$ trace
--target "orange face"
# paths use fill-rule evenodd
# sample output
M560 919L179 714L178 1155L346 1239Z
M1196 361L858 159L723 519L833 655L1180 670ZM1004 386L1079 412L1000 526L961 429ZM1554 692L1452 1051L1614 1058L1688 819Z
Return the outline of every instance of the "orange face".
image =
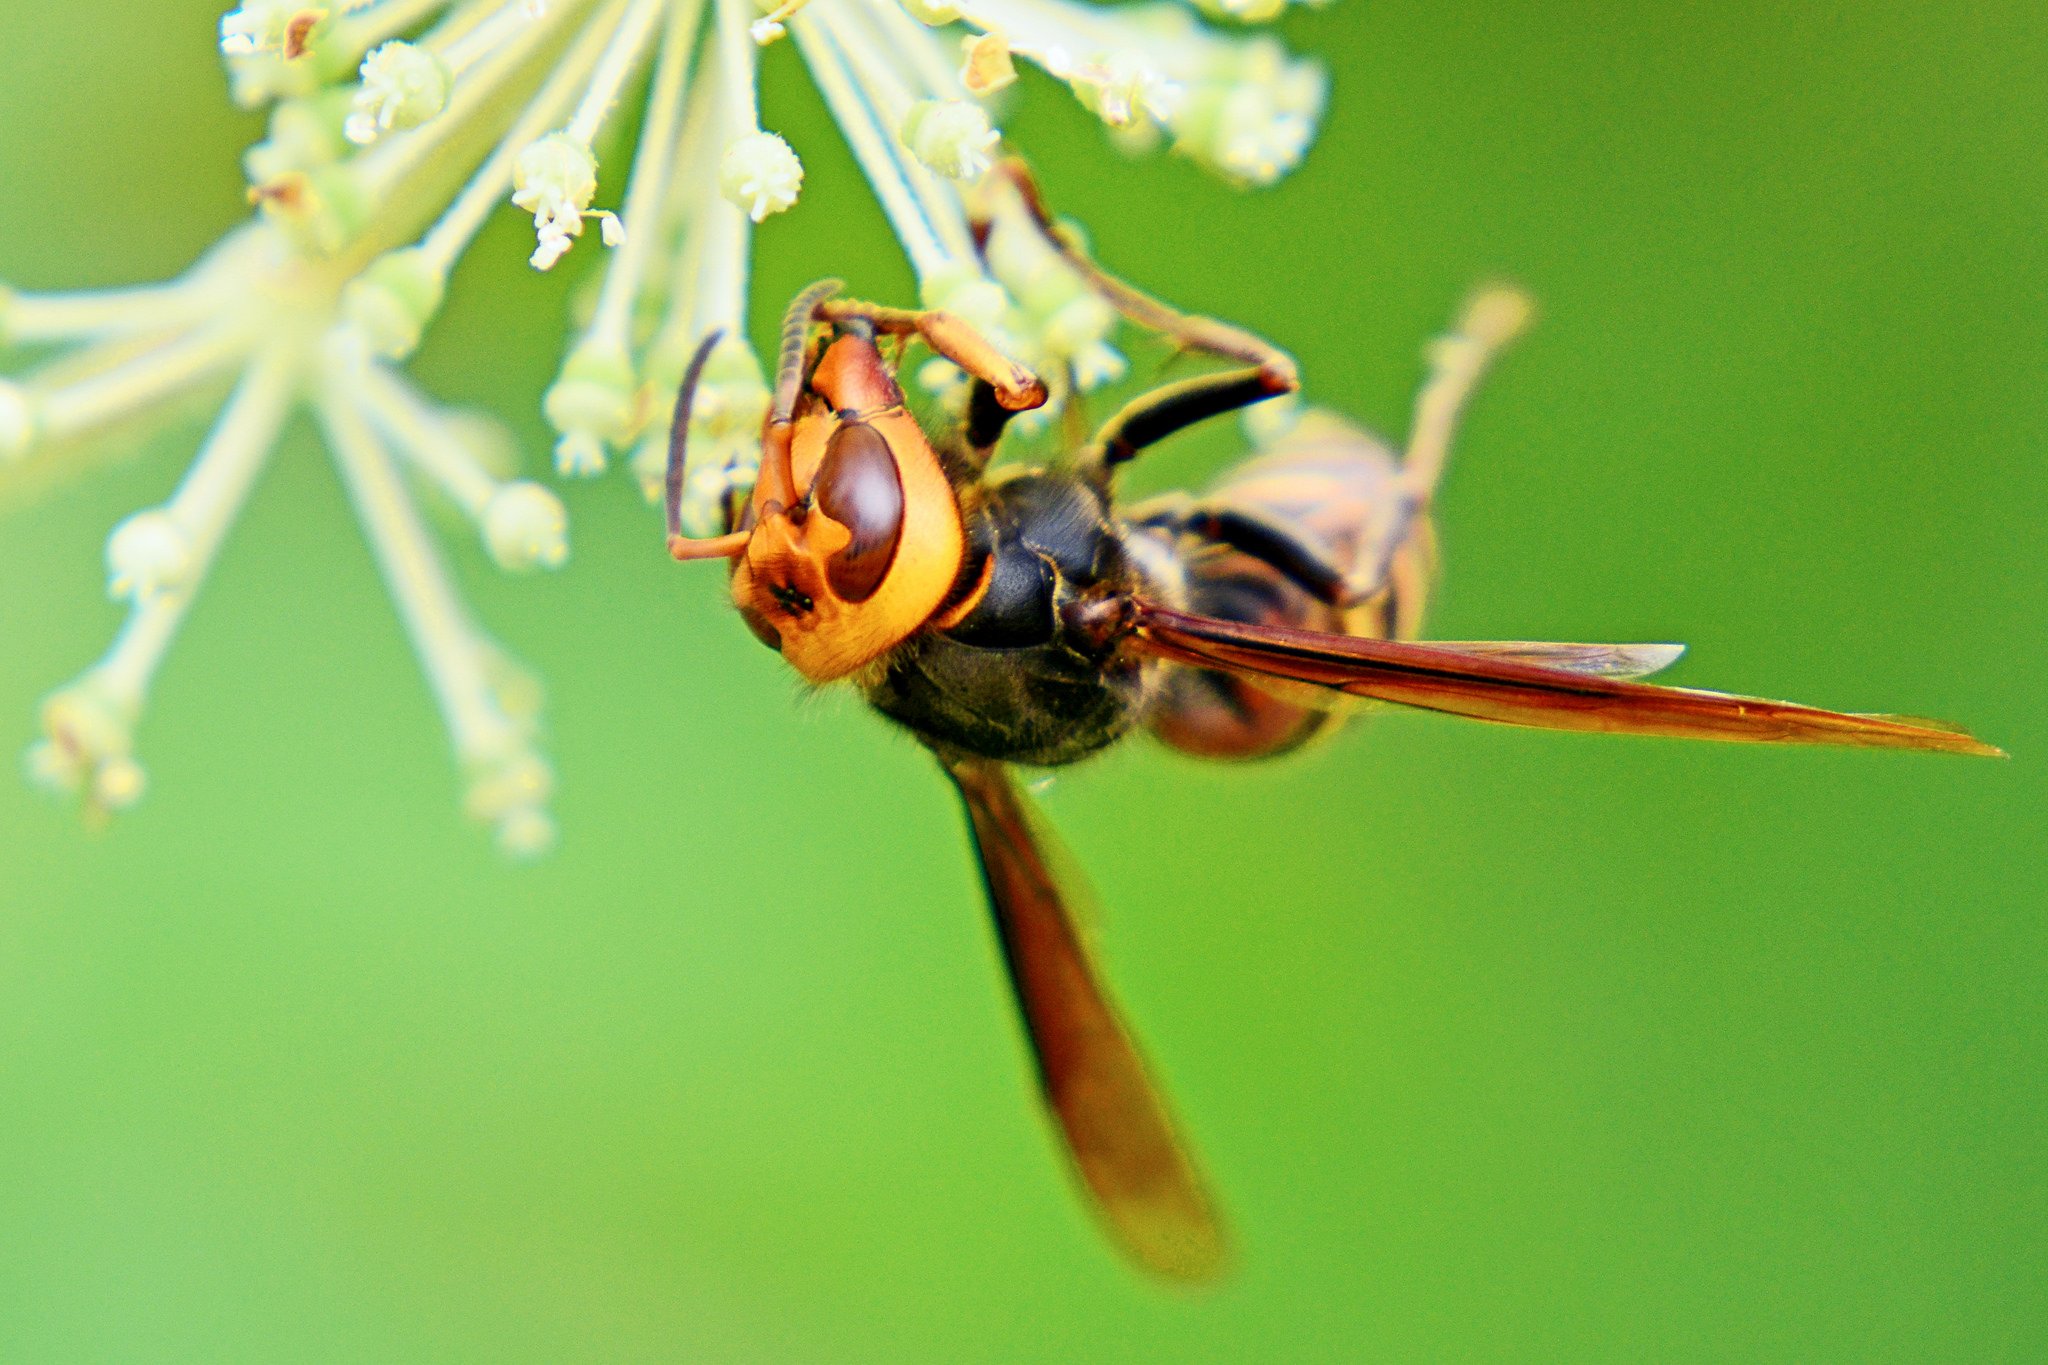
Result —
M788 433L793 502L767 477L757 483L750 511L751 537L733 566L732 595L750 626L807 678L818 683L843 677L883 654L922 626L941 605L956 580L965 551L961 515L954 490L872 342L842 335L825 350L798 405Z

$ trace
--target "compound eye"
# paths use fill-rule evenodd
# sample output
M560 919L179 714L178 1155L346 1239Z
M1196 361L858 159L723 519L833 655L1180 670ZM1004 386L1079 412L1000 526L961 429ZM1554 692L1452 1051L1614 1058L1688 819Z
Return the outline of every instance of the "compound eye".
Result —
M849 530L852 541L826 562L826 578L834 593L851 604L866 601L878 590L895 558L901 538L904 515L904 496L895 461L886 439L871 426L853 422L839 427L830 438L810 493L817 510Z

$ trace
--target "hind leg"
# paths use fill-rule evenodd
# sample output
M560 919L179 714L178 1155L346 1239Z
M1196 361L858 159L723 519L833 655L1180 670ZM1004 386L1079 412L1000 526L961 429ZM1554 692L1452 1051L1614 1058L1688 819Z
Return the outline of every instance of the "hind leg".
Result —
M1350 565L1318 564L1322 579L1296 577L1306 589L1329 591L1324 599L1348 610L1368 606L1383 597L1392 603L1387 627L1402 637L1413 634L1435 573L1434 532L1428 516L1460 415L1489 364L1527 323L1530 307L1525 295L1509 287L1492 287L1472 296L1452 331L1432 342L1428 349L1429 369L1416 397L1409 439L1396 477L1368 510Z
M1426 506L1437 486L1459 416L1484 371L1499 351L1526 327L1532 307L1526 295L1513 287L1493 286L1474 295L1466 305L1454 330L1433 342L1428 351L1430 370L1417 396L1403 467L1403 480L1413 496Z
M1467 303L1453 332L1436 339L1428 349L1430 368L1416 398L1410 434L1400 469L1390 515L1381 518L1358 561L1351 586L1362 594L1351 605L1356 608L1384 605L1380 629L1397 638L1413 638L1420 630L1422 614L1437 571L1434 527L1429 514L1456 426L1466 404L1491 361L1527 324L1531 307L1526 295L1511 287L1495 286L1475 294Z

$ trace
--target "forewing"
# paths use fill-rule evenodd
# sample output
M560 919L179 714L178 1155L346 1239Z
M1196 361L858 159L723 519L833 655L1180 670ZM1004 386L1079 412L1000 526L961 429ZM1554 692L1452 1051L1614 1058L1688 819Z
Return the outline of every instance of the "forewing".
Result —
M1898 716L1839 713L1790 703L1704 691L1666 687L1528 662L1533 645L1436 645L1335 635L1283 627L1230 622L1141 603L1134 622L1138 640L1154 653L1180 663L1317 686L1352 696L1501 723L1558 730L1637 734L1759 743L1848 745L1996 756L2000 751L1945 723Z
M1623 679L1641 678L1661 671L1675 663L1684 654L1684 645L1668 643L1576 643L1509 641L1431 642L1429 647L1489 659L1530 664L1587 676Z
M1090 958L1082 930L1070 912L1028 808L1003 764L964 760L946 765L966 804L1009 974L1035 1054L1043 1093L1065 1137L1070 1156L1113 1234L1138 1261L1159 1273L1185 1280L1209 1280L1221 1271L1226 1257L1225 1237L1192 1158Z
M1628 643L1571 643L1508 641L1474 641L1470 642L1430 642L1430 647L1490 659L1538 664L1563 671L1597 677L1637 678L1666 669L1684 653L1684 646L1676 644ZM1251 685L1292 705L1339 714L1368 709L1379 703L1367 696L1334 690L1330 687L1279 676L1237 672Z

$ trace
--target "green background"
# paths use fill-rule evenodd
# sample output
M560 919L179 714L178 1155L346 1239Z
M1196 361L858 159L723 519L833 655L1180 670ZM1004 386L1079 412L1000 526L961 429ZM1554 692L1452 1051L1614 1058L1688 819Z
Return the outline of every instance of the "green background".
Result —
M1385 715L1296 760L1243 770L1189 763L1142 744L1059 778L1045 801L1101 891L1112 971L1209 1164L1241 1243L1235 1277L1208 1295L1163 1292L1115 1260L1068 1189L1033 1098L951 797L915 748L843 696L806 699L725 608L715 572L674 568L626 480L571 487L576 558L560 577L507 582L452 528L451 556L486 620L548 679L564 845L536 869L507 868L459 818L440 724L317 442L298 427L261 485L161 676L139 741L154 784L145 805L95 837L15 781L0 781L0 1361L2034 1360L2048 1355L2044 623L2048 15L2038 3L1343 4L1284 26L1333 66L1335 98L1309 166L1274 192L1240 196L1174 159L1125 162L1055 87L1029 81L1005 125L1115 267L1279 338L1304 360L1312 395L1382 427L1404 424L1420 346L1476 277L1512 276L1539 297L1542 323L1479 395L1445 487L1439 636L1689 640L1681 682L1960 718L2017 755L2011 763L1610 741ZM257 126L225 106L204 2L0 4L0 274L29 286L124 282L174 272L241 213L235 155ZM104 534L172 486L199 433L190 423L0 519L0 739L25 744L39 695L98 655L120 618L101 593ZM559 357L566 278L534 277L509 214L480 244L418 369L435 391L493 407L543 450L535 400ZM767 115L807 156L805 202L761 234L757 320L818 274L901 300L909 275L787 50L770 61ZM1237 449L1227 423L1153 461L1140 487L1199 481Z

